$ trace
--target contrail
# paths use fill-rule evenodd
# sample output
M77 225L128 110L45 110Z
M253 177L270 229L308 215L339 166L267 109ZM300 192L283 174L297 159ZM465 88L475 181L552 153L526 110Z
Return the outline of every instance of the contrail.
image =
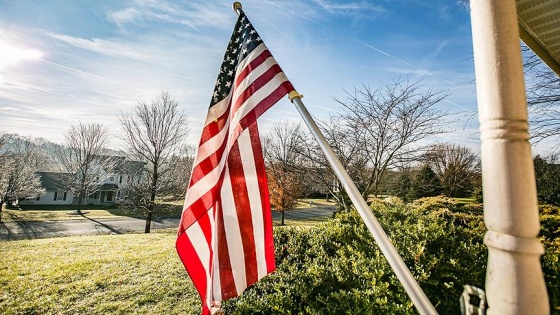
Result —
M377 48L360 41L358 42L369 48L398 61L407 65L427 75L431 76L456 88L470 92L474 94L472 90L466 88L466 86L464 87L459 86L454 83L447 80L443 79L432 73L426 70L420 68L394 56L381 50ZM444 99L443 101L451 104L466 111L472 111L463 106L448 100Z
M462 87L450 81L443 79L432 73L426 70L420 68L407 62L392 55L377 48L365 43L361 41L357 41L360 43L365 46L378 52L389 57L407 65L425 74L433 77L441 81L446 83L459 89L468 91L472 93L475 93L471 90L469 90L464 87Z
M420 71L420 72L433 77L454 87L458 89L467 91L473 93L473 91L467 88L467 86L462 87L450 81L443 79L432 73L426 70L417 67L384 51L365 43L361 41L357 41L363 45L380 53L407 65L415 69ZM268 0L263 0L266 2L289 12L293 14L301 17L313 23L326 28L330 28L294 11L282 6ZM444 98L444 101L453 105L466 111L471 111L463 106L448 100Z
M301 17L313 23L326 28L328 27L315 21L307 17L289 9L267 0L263 0L268 3L284 10Z
M454 102L450 101L446 99L443 100L443 101L453 105L468 112L472 112L472 110L465 107Z
M69 70L97 78L103 80L113 83L117 84L140 91L142 91L142 89L132 86L113 80L103 77L90 73L63 65L49 61L43 59L37 58L37 60L53 65Z

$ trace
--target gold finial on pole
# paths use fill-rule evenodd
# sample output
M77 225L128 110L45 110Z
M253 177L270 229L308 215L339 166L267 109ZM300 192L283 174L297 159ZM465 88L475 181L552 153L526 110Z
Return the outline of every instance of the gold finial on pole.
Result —
M242 4L239 2L234 2L233 5L233 11L237 13L238 14L240 13L237 11L242 9Z

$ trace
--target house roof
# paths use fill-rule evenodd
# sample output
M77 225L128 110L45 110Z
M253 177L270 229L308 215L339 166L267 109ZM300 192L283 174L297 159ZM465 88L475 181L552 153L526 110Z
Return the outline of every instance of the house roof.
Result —
M42 182L42 187L46 190L66 190L63 178L64 173L52 172L40 172L36 173L40 176L41 184Z
M116 167L116 171L121 174L141 174L146 164L147 163L142 161L126 160L122 160Z
M114 191L118 190L118 186L117 184L109 183L104 183L104 184L100 186L98 190L101 191Z
M524 43L540 57L556 74L560 75L560 1L556 0L516 0L520 37Z

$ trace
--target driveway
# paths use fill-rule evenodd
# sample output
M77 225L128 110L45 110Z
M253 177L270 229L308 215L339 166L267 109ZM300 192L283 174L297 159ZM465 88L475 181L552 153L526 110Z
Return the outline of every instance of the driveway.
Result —
M104 219L98 219L88 218L86 214L85 219L77 220L55 221L22 221L16 222L0 223L0 240L9 240L43 238L82 235L111 234L118 234L136 232L143 232L145 227L145 219L140 219L127 217ZM335 206L314 206L307 208L302 208L285 212L285 219L321 221L332 217L335 210ZM177 228L179 224L179 218L167 218L152 221L151 229L156 229ZM274 222L280 222L280 213L273 210L272 215Z
M0 223L0 240L28 239L35 238L45 238L65 236L105 234L118 234L144 231L145 225L145 220L141 219L127 217L106 219L93 219L86 216L85 219L77 220L55 221L22 221L16 222ZM173 219L163 219L152 222L151 229L158 229L178 227L179 218Z

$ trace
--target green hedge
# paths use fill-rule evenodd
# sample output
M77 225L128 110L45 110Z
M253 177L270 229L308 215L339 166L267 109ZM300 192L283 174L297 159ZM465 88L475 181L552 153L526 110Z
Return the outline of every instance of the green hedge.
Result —
M416 314L414 307L357 213L353 211L339 214L335 219L312 228L276 228L275 233L277 271L250 288L240 297L224 302L224 309L227 314ZM487 252L482 240L485 232L481 205L459 205L449 198L434 197L420 199L411 204L405 204L397 198L388 198L384 202L376 201L370 206L427 296L441 314L459 314L459 298L465 284L484 288ZM560 253L560 244L557 237L549 239L550 235L557 236L559 217L558 212L544 219L543 238L547 251L543 258L543 268L552 305L560 308L558 257Z

